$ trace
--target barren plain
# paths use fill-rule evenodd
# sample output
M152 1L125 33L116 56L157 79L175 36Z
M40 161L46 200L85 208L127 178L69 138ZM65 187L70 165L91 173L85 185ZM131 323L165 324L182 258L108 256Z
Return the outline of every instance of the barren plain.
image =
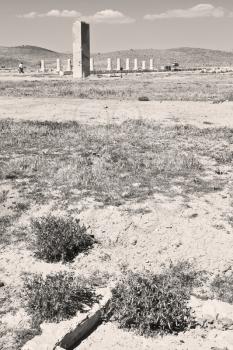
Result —
M196 292L201 297L212 298L209 285L216 275L227 276L233 271L233 217L232 213L233 147L233 74L212 75L175 73L169 74L95 78L79 83L68 78L52 79L46 77L10 77L6 75L0 78L0 179L0 223L1 245L0 253L1 281L4 285L0 290L1 335L0 348L4 350L17 350L34 335L32 321L25 309L21 294L24 274L71 271L104 286L117 280L126 270L159 273L163 266L188 260L197 271L205 271L208 277L205 285ZM163 338L147 338L118 329L116 324L107 323L102 325L78 347L82 350L160 349L164 350L183 349L233 349L233 332L206 328L191 330L178 336L170 335ZM30 220L47 214L68 215L79 218L98 242L87 254L80 254L69 264L43 262L35 257L30 226ZM139 101L138 97L147 97L148 101Z

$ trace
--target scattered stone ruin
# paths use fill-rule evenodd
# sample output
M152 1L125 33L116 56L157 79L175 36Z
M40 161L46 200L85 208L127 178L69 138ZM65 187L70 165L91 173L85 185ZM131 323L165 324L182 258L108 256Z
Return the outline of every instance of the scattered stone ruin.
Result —
M73 25L73 60L69 59L67 60L66 69L62 69L61 60L58 58L56 62L56 67L55 72L61 75L69 75L73 73L73 77L79 79L88 77L92 73L107 73L120 72L125 71L125 72L148 71L155 71L153 61L152 57L149 61L149 65L144 59L141 63L140 68L138 65L138 59L136 58L131 62L129 58L126 58L124 64L122 59L118 57L116 59L116 65L113 70L113 62L112 58L108 58L106 63L106 67L102 67L101 69L95 69L95 65L94 58L90 56L90 25L84 22L76 21ZM45 61L41 60L40 72L45 73L46 71Z

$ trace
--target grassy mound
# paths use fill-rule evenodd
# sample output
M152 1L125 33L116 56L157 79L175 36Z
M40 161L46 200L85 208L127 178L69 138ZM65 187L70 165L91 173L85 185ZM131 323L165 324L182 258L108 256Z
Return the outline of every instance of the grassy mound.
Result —
M129 272L129 274L120 281L113 291L113 297L107 312L107 319L117 321L120 327L136 331L143 335L150 336L157 334L175 333L186 330L194 326L195 322L191 311L188 306L188 302L190 298L190 294L196 278L196 273L184 268L182 263L175 266L172 266L161 274L157 275L135 273Z
M61 261L66 262L71 261L80 253L86 251L93 246L95 241L93 237L86 232L87 230L85 226L81 226L79 220L68 217L58 217L50 215L42 217L39 219L32 220L31 225L32 232L36 238L36 255L40 258L48 262L56 262Z
M24 291L27 302L27 309L35 318L41 322L45 321L58 322L64 319L68 319L74 316L79 311L83 311L86 305L90 306L98 300L98 299L91 287L86 284L84 280L76 277L71 273L61 272L60 273L48 275L45 279L40 275L32 274L25 277L24 286Z

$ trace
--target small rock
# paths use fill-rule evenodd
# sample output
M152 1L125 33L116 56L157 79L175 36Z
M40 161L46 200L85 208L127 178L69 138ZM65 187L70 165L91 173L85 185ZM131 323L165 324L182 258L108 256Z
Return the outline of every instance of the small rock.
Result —
M223 331L225 329L223 325L220 323L216 323L215 326L216 329Z
M204 324L204 320L201 318L196 318L196 320L195 320L197 325L201 326L201 328Z
M136 245L137 243L137 239L135 238L131 238L130 241L131 246L132 245Z
M218 322L222 322L220 323L225 327L223 328L227 328L233 326L233 320L229 318L222 318L218 320L220 321Z
M208 315L203 315L204 322L210 324L214 324L215 320L216 319L212 316L207 314Z
M229 270L225 272L225 276L227 277L231 277L233 275L233 271L231 270Z
M189 214L189 218L195 218L199 215L196 213L194 213L190 215Z
M4 283L4 282L0 281L0 289L2 286L3 288L5 284Z

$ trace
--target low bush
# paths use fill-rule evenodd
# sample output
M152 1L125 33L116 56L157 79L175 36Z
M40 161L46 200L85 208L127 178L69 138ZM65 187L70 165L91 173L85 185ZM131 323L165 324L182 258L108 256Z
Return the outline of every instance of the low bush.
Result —
M26 305L27 309L35 318L41 322L45 321L58 322L64 319L67 319L74 316L78 311L83 312L87 304L89 307L98 300L98 298L93 291L91 287L87 285L85 281L80 278L75 277L72 273L61 272L59 273L49 275L44 279L42 275L31 274L24 278L24 296L26 299Z
M193 316L188 304L191 291L194 285L194 275L189 278L182 265L172 266L161 274L155 275L149 273L145 274L135 273L129 272L127 276L123 278L113 290L113 296L110 304L106 311L106 317L108 320L117 321L120 327L136 331L143 335L150 336L158 333L163 334L183 331L194 326L195 324Z
M78 254L87 250L92 247L95 242L93 236L89 235L85 226L80 226L80 220L69 217L58 217L51 215L32 220L31 225L32 232L35 236L36 254L39 258L46 260L48 262L56 262L61 261L65 262L72 261Z
M216 298L222 301L227 302L233 304L233 270L227 277L225 276L217 275L214 279L211 284L211 289L213 293L214 298Z
M149 101L149 98L146 96L140 96L138 99L138 101Z

